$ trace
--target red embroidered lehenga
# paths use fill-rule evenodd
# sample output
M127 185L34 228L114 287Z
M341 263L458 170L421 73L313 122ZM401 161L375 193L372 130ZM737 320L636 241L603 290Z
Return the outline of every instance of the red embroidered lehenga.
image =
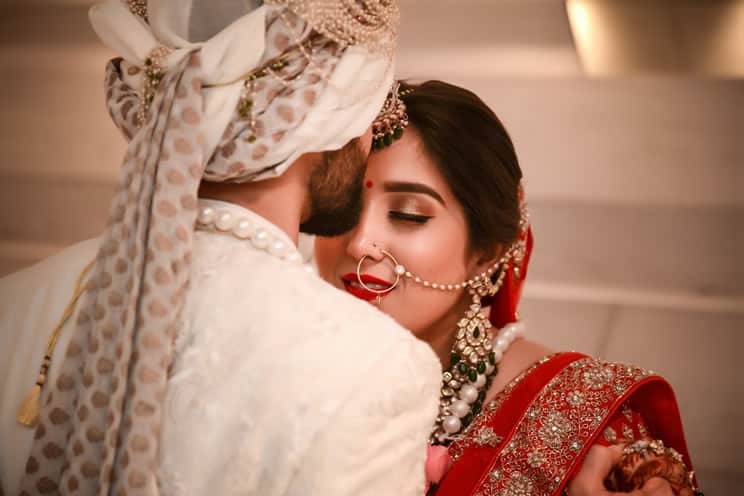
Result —
M663 456L653 461L656 465L634 474L637 480L623 480L623 473L618 471L606 484L612 490L638 488L651 476L685 467L692 469L677 405L671 386L661 377L638 367L602 361L572 352L555 354L538 361L516 378L490 402L468 427L461 437L453 442L448 449L454 463L436 489L435 496L508 496L559 495L578 471L589 448L595 444L627 443L640 440L661 440L665 446L676 450L676 461ZM516 309L532 248L532 234L529 230L519 278L510 271L500 293L491 304L491 321L498 328L516 320ZM673 486L681 495L693 494L694 474L685 472L686 485Z

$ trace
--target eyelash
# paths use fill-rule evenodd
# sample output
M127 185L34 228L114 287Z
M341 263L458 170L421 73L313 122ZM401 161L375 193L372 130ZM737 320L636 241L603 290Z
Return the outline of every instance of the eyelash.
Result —
M418 224L424 224L430 220L433 216L428 216L408 213L399 211L389 211L388 216L391 220L410 222Z

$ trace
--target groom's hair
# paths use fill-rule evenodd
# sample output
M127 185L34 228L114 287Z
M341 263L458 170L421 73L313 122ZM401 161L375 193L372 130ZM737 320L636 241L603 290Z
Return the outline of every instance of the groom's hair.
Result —
M309 182L309 195L311 210L310 217L304 220L299 228L302 232L324 236L338 236L351 230L358 222L362 207L362 188L367 156L363 151L360 138L355 138L339 150L322 152L319 162L312 171Z

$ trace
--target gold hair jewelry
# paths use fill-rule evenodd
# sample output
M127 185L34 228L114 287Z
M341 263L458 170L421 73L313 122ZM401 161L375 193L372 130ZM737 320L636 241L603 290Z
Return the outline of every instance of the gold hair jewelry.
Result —
M372 127L373 134L372 149L381 149L392 144L394 140L398 140L402 137L404 129L408 126L409 122L405 104L401 97L409 93L400 91L400 81L395 81L391 89L381 110L373 122Z

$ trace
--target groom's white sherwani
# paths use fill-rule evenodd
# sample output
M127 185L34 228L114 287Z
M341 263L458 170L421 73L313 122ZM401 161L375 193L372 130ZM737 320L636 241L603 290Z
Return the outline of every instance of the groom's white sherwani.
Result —
M300 265L289 264L241 240L222 234L196 231L190 291L169 377L160 447L161 467L159 477L162 495L405 495L423 495L426 443L438 406L440 365L430 348L373 307L333 288ZM33 438L33 430L16 423L15 412L27 391L33 386L49 336L72 295L76 280L85 265L95 257L97 241L83 242L35 266L0 280L0 415L0 475L6 494L16 494ZM285 235L274 225L241 207L218 203L243 217L247 216L278 239ZM56 348L48 381L54 381L73 326L68 323Z

